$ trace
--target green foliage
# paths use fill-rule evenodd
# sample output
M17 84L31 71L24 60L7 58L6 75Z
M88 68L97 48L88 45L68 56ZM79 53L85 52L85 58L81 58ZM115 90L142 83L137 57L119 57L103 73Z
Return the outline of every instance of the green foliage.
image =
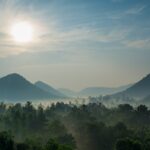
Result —
M116 150L142 150L142 147L140 142L132 140L132 139L127 138L125 139L121 139L117 141L116 146Z
M12 137L9 133L5 132L1 132L0 135L0 150L14 150L14 140L13 142Z
M29 150L29 145L28 145L25 143L20 143L16 144L16 149L19 150Z
M54 140L50 139L47 143L45 147L45 150L58 150L59 146Z
M90 103L86 105L77 106L72 104L57 103L52 105L45 108L41 105L34 107L31 102L27 102L24 106L19 103L13 105L9 105L2 103L0 105L0 150L76 150L117 150L149 150L150 144L150 111L147 106L143 105L138 106L135 108L128 104L122 104L115 108L107 108L102 104L97 102L95 103ZM14 137L10 136L13 135Z

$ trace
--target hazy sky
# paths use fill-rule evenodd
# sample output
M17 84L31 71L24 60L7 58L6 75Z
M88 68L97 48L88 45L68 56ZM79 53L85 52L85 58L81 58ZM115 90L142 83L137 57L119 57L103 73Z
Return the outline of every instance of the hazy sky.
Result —
M0 0L0 77L10 73L16 72L21 74L31 81L41 80L46 82L55 87L60 87L73 89L77 90L85 87L96 86L109 86L109 87L122 85L135 82L150 72L150 0ZM28 22L32 25L34 32L32 41L28 43L19 43L14 41L9 31L14 23L22 21Z

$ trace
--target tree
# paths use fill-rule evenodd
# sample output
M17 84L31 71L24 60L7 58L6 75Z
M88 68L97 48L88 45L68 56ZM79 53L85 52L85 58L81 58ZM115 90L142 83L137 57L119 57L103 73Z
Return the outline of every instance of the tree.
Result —
M45 147L45 150L58 150L59 146L53 139L50 139L47 143Z
M121 139L117 141L116 146L116 150L142 150L142 148L141 144L137 141L131 140L133 139L126 138L125 139Z
M28 145L24 143L20 143L16 144L16 149L19 150L29 150L29 145Z
M137 108L137 112L142 113L147 113L148 111L148 107L144 105L139 105Z
M131 105L127 104L120 104L118 107L120 111L125 112L129 112L133 111L133 107Z
M0 135L0 150L14 150L14 142L11 135L7 132L1 132Z

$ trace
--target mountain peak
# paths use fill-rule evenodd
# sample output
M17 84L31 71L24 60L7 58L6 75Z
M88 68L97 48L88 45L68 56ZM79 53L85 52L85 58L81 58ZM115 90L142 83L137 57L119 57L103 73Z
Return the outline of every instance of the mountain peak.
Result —
M22 85L28 85L29 83L32 84L30 82L25 79L27 78L25 78L19 74L15 73L14 73L7 75L1 78L0 79L0 86L5 86L12 87L13 86L18 87L22 87Z
M49 93L41 89L36 86L19 74L15 73L11 73L13 74L10 74L1 78L0 79L0 100L31 100L42 99L59 98L59 96L57 97L58 96L54 93Z
M4 76L3 79L6 78L18 79L16 78L26 79L24 77L17 73L11 73L11 74Z

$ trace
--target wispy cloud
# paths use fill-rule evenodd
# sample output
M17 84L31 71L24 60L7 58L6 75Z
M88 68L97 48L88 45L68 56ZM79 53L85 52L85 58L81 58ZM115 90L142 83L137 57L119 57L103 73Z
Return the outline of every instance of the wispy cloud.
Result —
M123 39L129 34L130 30L128 29L116 29L110 30L109 28L109 31L105 29L100 29L84 28L77 29L69 30L71 31L61 32L56 30L55 32L44 35L40 38L42 38L42 40L57 44L62 42L62 43L66 42L70 42L85 41L83 40L90 41L107 42L118 41Z
M77 49L79 50L83 48L87 49L89 48L89 44L94 45L91 43L107 43L118 42L122 40L127 39L126 38L130 32L128 28L128 30L118 29L109 30L109 31L102 29L85 28L87 27L83 28L75 28L71 30L67 31L60 31L54 28L51 32L44 34L39 37L35 43L34 42L27 44L29 45L24 45L16 43L8 36L4 37L6 38L1 38L0 43L0 57L5 57L9 55L15 55L26 52L31 52L50 51L55 51L60 50L64 51L69 49L72 50ZM92 48L95 49L95 47Z
M116 20L125 18L126 17L132 15L138 15L142 14L144 10L147 6L145 5L136 5L136 6L129 8L128 9L119 11L120 12L116 11L112 12L107 14L107 17L110 19Z
M123 29L125 30L121 29L115 30L115 29L111 31L106 33L107 34L100 35L102 34L98 35L98 40L101 42L109 42L107 43L111 42L115 42L120 41L126 38L128 35L130 31L129 29L127 30Z
M31 11L27 12L24 12L25 8L19 2L21 1L17 0L12 1L10 0L3 0L3 6L5 3L5 8L1 6L0 8L3 10L0 16L2 16L0 24L0 57L5 57L9 55L14 55L26 52L52 51L71 49L77 49L79 50L83 48L88 49L89 45L93 45L93 49L96 49L97 43L104 44L114 43L119 45L123 41L127 41L123 43L128 47L138 47L145 44L145 40L133 41L129 41L128 37L130 36L131 32L129 27L125 29L124 25L120 24L115 27L114 25L110 26L107 25L113 21L110 19L120 19L127 16L132 15L137 15L142 13L146 7L146 5L135 5L135 6L119 12L121 10L113 12L112 14L113 8L110 12L106 12L100 16L97 17L95 25L91 27L86 25L79 21L78 24L81 23L80 27L74 26L67 29L62 25L62 29L58 28L59 24L56 19L51 19L50 15L44 14L50 9L34 11L33 6L27 7L27 9ZM35 20L33 21L40 23L37 29L36 42L31 43L28 45L21 45L17 44L11 39L8 33L8 28L5 28L6 22L8 26L13 19L22 18L26 18L27 13L30 18L32 16ZM114 2L120 2L124 0L111 0ZM43 21L41 21L41 18L45 18L43 17L47 18ZM99 25L99 22L102 22L103 26ZM108 13L107 18L105 15ZM40 16L38 19L35 17ZM24 13L19 13L20 11ZM72 18L75 16L71 16ZM87 21L90 22L90 20Z
M134 48L141 48L139 49L144 48L150 48L150 39L142 39L138 40L132 40L123 42L123 45L124 43L127 47Z
M142 12L146 7L146 5L141 5L143 6L138 6L128 9L125 13L125 14L130 15L131 14L132 15L136 15L142 13Z

